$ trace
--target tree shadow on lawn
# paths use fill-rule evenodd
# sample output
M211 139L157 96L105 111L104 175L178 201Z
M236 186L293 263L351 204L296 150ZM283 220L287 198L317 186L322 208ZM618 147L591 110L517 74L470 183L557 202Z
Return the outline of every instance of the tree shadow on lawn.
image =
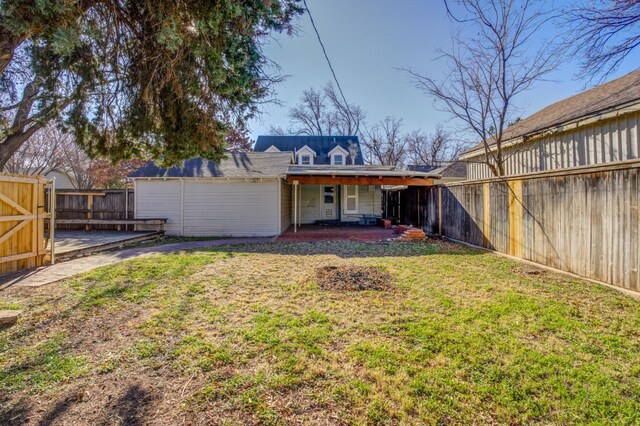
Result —
M144 389L140 384L130 384L118 399L113 401L107 400L103 410L97 407L90 411L100 411L104 414L97 421L97 425L104 425L121 424L131 426L135 426L147 423L147 418L150 413L152 404L158 398L149 391ZM81 390L76 389L54 404L42 417L36 424L40 426L49 426L55 424L77 405L82 404L90 404L91 400L85 401ZM6 411L0 413L0 424L14 425L25 424L31 420L33 409L26 399L19 401ZM87 412L87 408L83 408L82 412ZM3 405L9 402L4 400Z

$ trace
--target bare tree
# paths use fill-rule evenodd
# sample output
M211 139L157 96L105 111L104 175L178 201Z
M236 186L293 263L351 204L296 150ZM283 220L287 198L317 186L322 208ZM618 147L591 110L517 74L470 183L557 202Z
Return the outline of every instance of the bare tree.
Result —
M92 172L92 168L95 164L95 160L91 159L82 148L77 145L73 140L70 143L64 144L61 151L65 158L65 171L70 176L77 186L78 189L90 189L94 187L95 177Z
M326 97L322 91L312 88L304 90L299 103L289 111L289 117L296 134L317 135L331 134L330 123L328 119L328 113Z
M359 135L361 126L363 126L366 117L366 113L359 105L345 103L335 89L332 83L328 83L324 89L324 93L332 109L328 115L329 126L336 135Z
M406 148L408 160L412 163L418 165L431 165L438 166L448 161L456 159L461 153L464 148L464 144L454 142L451 134L447 131L439 124L433 134L428 135L420 130L416 130L411 132L406 135L407 146Z
M543 41L534 46L533 38L551 17L542 9L542 5L529 0L496 0L489 2L481 0L460 0L456 3L465 15L464 20L455 16L447 4L449 12L458 22L464 22L466 27L472 25L474 36L463 39L460 35L455 37L452 52L441 52L448 63L448 77L443 82L408 69L418 87L441 103L444 109L463 124L464 130L483 143L489 169L497 176L505 175L503 146L504 134L508 124L514 117L514 99L558 66L558 54L551 41Z
M65 156L60 154L60 149L71 141L72 136L62 131L57 126L49 126L38 131L25 143L19 148L7 162L3 170L10 173L37 175L45 175L56 169L63 170L65 165Z
M360 107L354 104L346 104L330 82L324 88L320 90L311 88L304 91L299 103L290 110L289 115L291 122L290 133L301 135L359 135L361 127L366 117L365 111ZM283 129L270 128L270 133L277 133Z
M267 130L267 134L269 135L276 136L285 136L290 133L280 126L270 125Z
M640 45L640 0L606 0L597 2L592 1L580 3L566 12L569 43L575 48L575 52L583 56L582 67L583 74L592 76L599 75L601 79L614 72L629 54Z
M389 116L370 127L366 129L362 137L363 154L366 162L370 164L377 164L398 166L403 164L406 156L407 139L402 132L402 120L394 117Z

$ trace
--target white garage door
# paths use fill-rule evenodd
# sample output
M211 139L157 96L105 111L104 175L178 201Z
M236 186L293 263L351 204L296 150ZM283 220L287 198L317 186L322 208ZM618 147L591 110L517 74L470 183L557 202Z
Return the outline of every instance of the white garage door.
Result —
M254 183L243 181L232 182L224 181L184 181L184 194L182 194L182 183L178 180L153 180L149 181L140 180L136 181L136 218L167 218L166 231L167 235L204 236L272 236L280 234L280 206L277 181L260 182Z

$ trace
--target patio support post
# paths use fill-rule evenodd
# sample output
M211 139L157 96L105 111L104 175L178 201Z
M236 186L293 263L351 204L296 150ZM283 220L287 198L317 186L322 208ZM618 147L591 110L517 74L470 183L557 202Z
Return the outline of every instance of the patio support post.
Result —
M297 196L298 189L298 182L297 180L293 182L294 190L294 233L297 233L298 211L297 205L298 195Z

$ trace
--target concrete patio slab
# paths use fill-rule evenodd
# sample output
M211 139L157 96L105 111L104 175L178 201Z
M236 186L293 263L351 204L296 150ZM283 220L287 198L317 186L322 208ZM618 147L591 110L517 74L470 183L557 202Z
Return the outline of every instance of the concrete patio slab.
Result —
M299 226L297 232L294 233L293 227L289 227L285 232L275 240L279 242L299 242L330 241L348 240L357 241L379 241L398 237L392 229L386 229L376 226L346 225L317 225L309 224Z

